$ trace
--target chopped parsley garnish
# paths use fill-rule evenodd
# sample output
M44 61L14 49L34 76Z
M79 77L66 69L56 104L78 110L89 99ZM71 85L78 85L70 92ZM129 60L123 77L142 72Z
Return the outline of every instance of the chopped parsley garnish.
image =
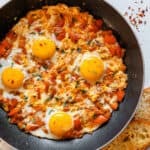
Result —
M96 85L101 83L98 81L97 80Z
M57 96L55 97L54 97L56 101L58 101L62 98Z
M79 81L76 81L75 88L78 88L79 86Z
M24 123L22 126L22 129L25 129L26 127L26 125Z
M94 112L93 117L93 119L96 119L97 116Z
M8 122L12 121L11 120L11 118L8 118Z
M72 54L74 50L74 48L72 48L70 52Z
M68 100L72 99L72 96L70 96L69 95Z
M60 34L56 32L54 33L56 37Z
M66 106L68 102L66 100L63 104L64 108Z
M87 45L90 45L92 41L90 39L87 43Z
M11 63L11 69L14 65L14 62Z
M65 53L65 50L63 49L62 48L61 53Z
M35 32L31 32L30 34L35 35L36 33Z
M83 50L82 49L78 47L77 50L79 53Z
M44 33L45 32L41 31L37 33L40 35L44 35Z
M83 89L79 90L84 94L87 93L87 90Z
M49 115L55 110L50 109L48 113L48 115Z
M31 122L32 120L32 123L35 123L35 118L32 118Z
M27 101L28 100L28 96L25 96L24 94L24 100Z
M46 70L48 69L48 66L46 65L41 66Z
M113 74L113 76L117 74L118 71L114 71Z
M37 77L37 81L38 81L42 80L41 77Z
M13 20L16 21L17 19L17 17L14 17Z
M42 76L41 75L37 73L33 73L32 75L33 77L37 77L41 78Z
M44 102L48 102L48 101L52 100L53 96L54 95L50 95L49 97L44 100Z
M0 69L2 66L2 64L0 64Z

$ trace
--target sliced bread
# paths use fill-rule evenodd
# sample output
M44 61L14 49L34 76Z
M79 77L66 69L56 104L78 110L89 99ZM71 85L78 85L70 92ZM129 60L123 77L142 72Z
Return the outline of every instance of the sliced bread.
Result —
M139 104L134 118L130 123L126 129L115 139L108 145L104 148L101 150L146 150L150 144L150 88L148 88L143 91L143 92L140 103Z

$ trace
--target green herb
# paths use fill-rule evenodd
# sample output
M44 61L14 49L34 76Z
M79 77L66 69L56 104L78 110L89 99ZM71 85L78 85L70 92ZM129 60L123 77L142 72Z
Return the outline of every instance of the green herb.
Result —
M42 31L37 33L40 35L44 35L44 32Z
M117 74L116 73L119 71L115 71L114 73L113 71L113 76Z
M32 118L32 123L35 123L35 118Z
M78 88L79 86L79 81L76 81L75 88Z
M83 89L79 90L84 94L87 93L87 90Z
M93 119L96 119L97 116L94 112L93 117Z
M8 122L12 121L11 120L11 118L8 118Z
M72 48L70 52L71 53L73 53L74 49Z
M48 101L52 100L53 96L50 96L44 100L44 102L48 102Z
M90 39L87 43L87 45L90 45L92 41Z
M96 85L101 83L98 81L97 80Z
M65 53L65 50L63 49L62 48L61 53Z
M56 71L59 73L60 73L64 71L66 69L63 68L61 68Z
M0 69L2 66L2 64L0 64Z
M70 96L69 95L68 100L71 100L72 98L72 96Z
M77 50L79 53L83 50L81 48L77 48Z
M25 96L24 94L24 100L27 101L28 100L28 96Z
M39 81L42 80L41 77L39 77L35 80Z
M35 32L31 32L30 34L35 35L36 33Z
M33 77L37 77L41 78L42 76L41 75L37 73L33 73L32 75Z
M14 62L11 63L11 69L14 65Z
M56 37L60 34L58 33L54 32L56 33L54 33Z
M80 67L77 68L78 72L80 72Z
M25 129L26 127L26 125L24 123L22 126L22 129Z
M55 110L50 109L48 113L48 115L49 115Z
M96 44L99 45L100 45L100 42L97 40L95 40Z
M64 108L66 106L68 102L66 100L63 104Z
M54 97L56 101L58 101L62 98L59 97Z
M46 65L41 66L46 70L48 69L48 66Z
M17 19L17 17L14 17L13 20L16 21Z

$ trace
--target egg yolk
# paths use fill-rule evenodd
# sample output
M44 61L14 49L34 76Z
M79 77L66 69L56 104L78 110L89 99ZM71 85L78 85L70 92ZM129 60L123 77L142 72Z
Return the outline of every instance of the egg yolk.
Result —
M32 46L32 51L33 55L41 59L46 59L50 58L54 55L56 48L56 46L54 42L50 40L46 39L40 39L42 40L38 40L34 41L34 42Z
M21 70L14 68L8 67L10 68L7 68L3 70L1 78L2 78L2 83L8 88L14 89L18 88L22 85L24 77L24 75Z
M80 66L80 72L83 77L90 82L95 82L102 76L104 69L104 65L101 59L100 59L95 56L91 56L93 57L90 57L84 60L83 61Z
M52 133L58 137L63 137L67 131L68 131L73 128L73 123L72 119L70 115L64 112L59 112L54 114L53 114L50 119L49 122L49 127Z

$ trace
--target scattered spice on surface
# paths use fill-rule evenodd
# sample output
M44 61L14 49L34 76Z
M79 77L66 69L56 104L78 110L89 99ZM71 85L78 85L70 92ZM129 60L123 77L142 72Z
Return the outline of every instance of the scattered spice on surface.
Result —
M145 18L148 13L149 13L150 9L146 4L144 1L145 0L134 0L130 6L129 5L126 11L125 10L124 16L128 18L131 24L139 31L140 31L140 26L142 25L146 25L147 23L146 18Z

